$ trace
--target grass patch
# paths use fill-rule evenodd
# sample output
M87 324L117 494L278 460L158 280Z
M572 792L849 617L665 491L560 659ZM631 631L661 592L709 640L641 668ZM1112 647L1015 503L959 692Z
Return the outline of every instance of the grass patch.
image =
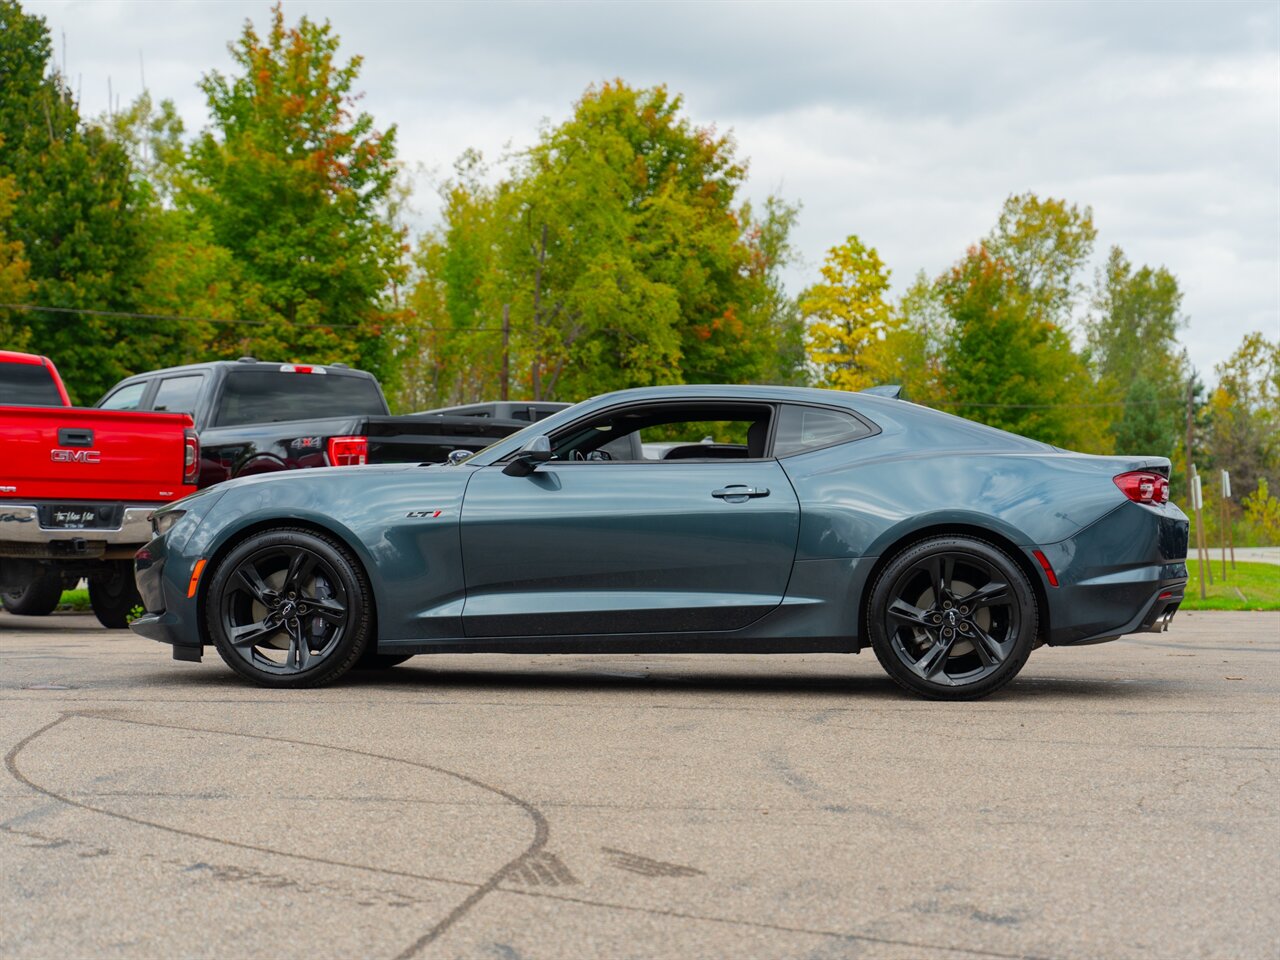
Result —
M1228 558L1226 582L1221 579L1222 568L1220 557L1211 564L1215 583L1210 585L1206 574L1206 598L1202 600L1199 594L1199 569L1197 561L1189 559L1187 564L1190 575L1185 598L1179 610L1280 610L1280 565L1240 562L1233 569Z
M70 610L80 612L88 612L91 608L87 589L64 590L58 609L63 610Z

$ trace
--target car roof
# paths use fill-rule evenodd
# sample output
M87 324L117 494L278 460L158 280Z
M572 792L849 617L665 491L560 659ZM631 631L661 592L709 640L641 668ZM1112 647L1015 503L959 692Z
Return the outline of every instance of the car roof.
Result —
M178 373L192 373L220 369L278 370L284 366L300 366L323 367L327 373L374 379L372 373L343 365L294 361L230 360L219 360L167 367L145 371L123 378L121 382L138 378Z
M0 350L0 362L22 364L45 366L49 363L48 358L38 355L19 352Z

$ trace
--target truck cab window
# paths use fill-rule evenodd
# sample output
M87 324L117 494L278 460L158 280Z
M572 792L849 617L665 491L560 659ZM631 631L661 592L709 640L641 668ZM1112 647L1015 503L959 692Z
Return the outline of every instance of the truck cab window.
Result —
M198 375L162 378L152 404L152 409L158 412L186 413L194 415L196 404L200 394L203 377Z
M98 405L101 409L114 410L138 410L149 385L148 381L140 381L123 386L103 399Z

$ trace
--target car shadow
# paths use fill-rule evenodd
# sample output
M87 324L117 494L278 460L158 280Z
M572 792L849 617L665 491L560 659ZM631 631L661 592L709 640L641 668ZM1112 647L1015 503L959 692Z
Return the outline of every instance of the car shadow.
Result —
M565 691L610 692L636 691L723 694L778 694L819 697L848 696L861 700L923 703L922 698L903 690L885 675L877 673L834 675L828 672L807 673L790 663L775 673L727 669L680 669L677 664L644 667L623 662L577 663L509 668L488 664L471 668L455 664L433 665L431 656L422 656L390 669L354 670L323 690L461 691L528 692ZM1153 696L1168 696L1177 684L1172 681L1049 677L1024 674L980 702L1027 701L1059 698L1132 701ZM154 685L248 690L255 689L218 664L219 669L150 674L146 679Z

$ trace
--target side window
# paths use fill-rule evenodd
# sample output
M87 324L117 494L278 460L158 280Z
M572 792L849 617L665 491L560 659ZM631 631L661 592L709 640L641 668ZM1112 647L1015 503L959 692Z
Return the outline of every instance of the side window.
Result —
M98 405L100 409L127 411L138 410L149 385L149 381L139 381L125 386L108 395Z
M870 428L850 414L830 409L795 405L785 405L781 407L774 447L774 456L782 457L808 450L856 439L871 434Z
M194 414L203 379L203 375L189 375L162 379L152 403L152 409L157 411Z
M564 461L607 460L648 462L686 460L756 459L764 457L772 409L761 403L702 402L688 404L660 403L610 411L591 420L577 422L553 438L553 459Z

